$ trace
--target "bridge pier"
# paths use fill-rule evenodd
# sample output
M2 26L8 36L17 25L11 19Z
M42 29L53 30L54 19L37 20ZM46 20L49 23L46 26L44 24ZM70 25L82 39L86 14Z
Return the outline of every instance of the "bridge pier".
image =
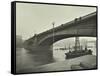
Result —
M52 63L53 61L53 54L51 50L46 49L45 51L40 52L40 53L35 53L36 59L36 61L42 63L43 64ZM39 49L38 51L39 52ZM40 49L40 51L41 51L41 50Z
M35 61L41 64L45 64L52 63L54 61L53 56L53 51L52 47L48 46L38 46L32 47L32 46L29 48L27 48L30 52L31 53L34 55L35 55Z

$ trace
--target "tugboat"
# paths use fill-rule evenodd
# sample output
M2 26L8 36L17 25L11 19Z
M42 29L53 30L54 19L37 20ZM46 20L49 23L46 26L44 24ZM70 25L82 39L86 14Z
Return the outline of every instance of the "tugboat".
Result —
M82 46L80 46L80 44L79 37L75 37L75 42L74 51L70 51L70 45L69 48L69 52L65 53L66 57L66 59L69 59L78 57L86 55L92 55L92 50L89 49L88 51L87 46L86 44L84 51L82 48Z

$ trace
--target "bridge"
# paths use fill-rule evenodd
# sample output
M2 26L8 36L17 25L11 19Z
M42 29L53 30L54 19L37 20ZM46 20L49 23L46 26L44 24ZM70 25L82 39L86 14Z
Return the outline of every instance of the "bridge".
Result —
M52 44L62 39L67 38L79 36L80 37L96 37L97 35L97 12L92 12L94 13L91 13L82 17L76 18L73 20L67 23L63 24L59 25L61 26L55 27L51 29L35 35L24 42L24 47L29 50L35 54L36 54L40 57L43 58L44 61L52 60L53 55L52 52L53 54L52 49Z

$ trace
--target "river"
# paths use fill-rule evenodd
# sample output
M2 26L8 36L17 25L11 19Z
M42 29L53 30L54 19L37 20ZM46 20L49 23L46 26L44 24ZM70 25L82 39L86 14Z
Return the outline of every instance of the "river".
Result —
M44 63L41 58L42 57L40 57L33 53L28 50L27 50L23 48L16 48L16 72L20 72L18 73L23 72L24 72L31 69L35 68L37 66L45 64ZM53 54L54 62L64 61L65 59L65 52L68 52L64 50L53 50ZM94 50L93 52L94 56L96 53Z

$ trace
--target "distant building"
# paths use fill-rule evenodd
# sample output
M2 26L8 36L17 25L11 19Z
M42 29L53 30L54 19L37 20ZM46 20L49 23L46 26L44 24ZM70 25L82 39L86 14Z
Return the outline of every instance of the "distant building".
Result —
M16 35L16 46L17 48L21 48L23 45L23 43L22 36L18 35Z

